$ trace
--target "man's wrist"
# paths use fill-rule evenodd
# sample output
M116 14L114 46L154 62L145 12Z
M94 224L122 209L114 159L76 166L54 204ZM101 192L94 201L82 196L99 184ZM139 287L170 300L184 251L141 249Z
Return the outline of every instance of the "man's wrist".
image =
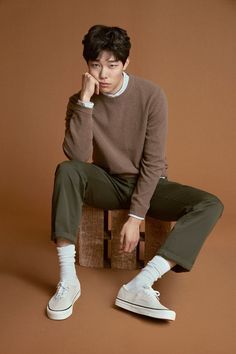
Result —
M77 103L81 106L83 107L92 109L94 107L94 103L90 101L91 102L84 102L79 99L78 99Z
M131 216L140 220L144 220L144 217L137 216L137 215L132 213L128 213L128 216Z
M132 223L140 225L141 224L143 220L137 218L132 216L129 216L128 221Z
M92 98L87 95L83 93L81 93L80 96L80 101L85 102L90 102L90 99L90 98Z

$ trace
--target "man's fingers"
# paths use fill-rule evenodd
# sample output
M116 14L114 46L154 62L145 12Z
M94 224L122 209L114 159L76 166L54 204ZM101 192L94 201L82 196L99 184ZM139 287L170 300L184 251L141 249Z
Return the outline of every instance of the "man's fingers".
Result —
M97 81L95 84L95 91L98 96L99 93L99 84Z
M122 234L120 240L120 250L127 253L130 253L137 247L138 243L137 241L126 241L128 240L124 237L126 236Z
M138 230L131 225L133 227L130 227L130 225L126 223L123 226L120 233L120 250L126 253L130 253L133 252L139 241L139 228Z
M137 247L139 241L134 241L130 244L129 251L129 252L133 252L136 247Z
M83 85L84 90L88 90L91 95L95 92L97 94L99 94L99 83L95 77L88 72L86 72L82 75L82 79Z
M124 248L124 252L130 253L133 252L133 251L137 245L136 242L130 242L126 244Z
M124 235L125 237L124 233L121 232L120 237L120 249L123 250L124 246Z

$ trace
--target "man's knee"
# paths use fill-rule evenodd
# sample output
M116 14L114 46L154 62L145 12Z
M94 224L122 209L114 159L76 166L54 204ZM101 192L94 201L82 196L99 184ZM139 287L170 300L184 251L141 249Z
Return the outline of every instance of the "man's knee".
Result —
M64 161L62 162L57 165L55 173L55 177L58 178L60 176L64 176L68 175L68 173L71 169L71 161Z
M71 174L71 173L75 173L79 174L79 172L83 170L84 166L88 163L77 160L67 160L58 164L56 170L56 176L67 176Z
M218 215L221 216L223 212L224 208L224 206L222 202L219 198L214 195L212 197L212 202L214 206L214 208Z
M206 194L203 199L203 202L207 209L210 209L214 215L215 214L218 218L219 217L222 215L224 208L224 206L220 199L216 196L212 194L206 193Z

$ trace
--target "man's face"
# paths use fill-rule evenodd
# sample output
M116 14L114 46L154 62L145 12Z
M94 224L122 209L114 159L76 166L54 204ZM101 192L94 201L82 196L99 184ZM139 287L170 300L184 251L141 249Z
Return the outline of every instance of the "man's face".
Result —
M111 52L105 50L101 52L96 60L89 60L88 65L88 70L91 75L99 82L99 91L106 93L115 93L121 88L123 81L123 77L122 72L127 68L129 61L128 57L124 66L121 61L117 61L114 56L112 52Z

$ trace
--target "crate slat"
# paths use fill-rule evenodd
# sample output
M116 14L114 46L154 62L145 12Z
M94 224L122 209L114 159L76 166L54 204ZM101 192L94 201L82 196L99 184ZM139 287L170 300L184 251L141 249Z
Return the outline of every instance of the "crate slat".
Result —
M77 249L78 259L79 264L83 266L90 267L104 267L104 210L87 206L83 206L83 210L81 224L79 228Z

